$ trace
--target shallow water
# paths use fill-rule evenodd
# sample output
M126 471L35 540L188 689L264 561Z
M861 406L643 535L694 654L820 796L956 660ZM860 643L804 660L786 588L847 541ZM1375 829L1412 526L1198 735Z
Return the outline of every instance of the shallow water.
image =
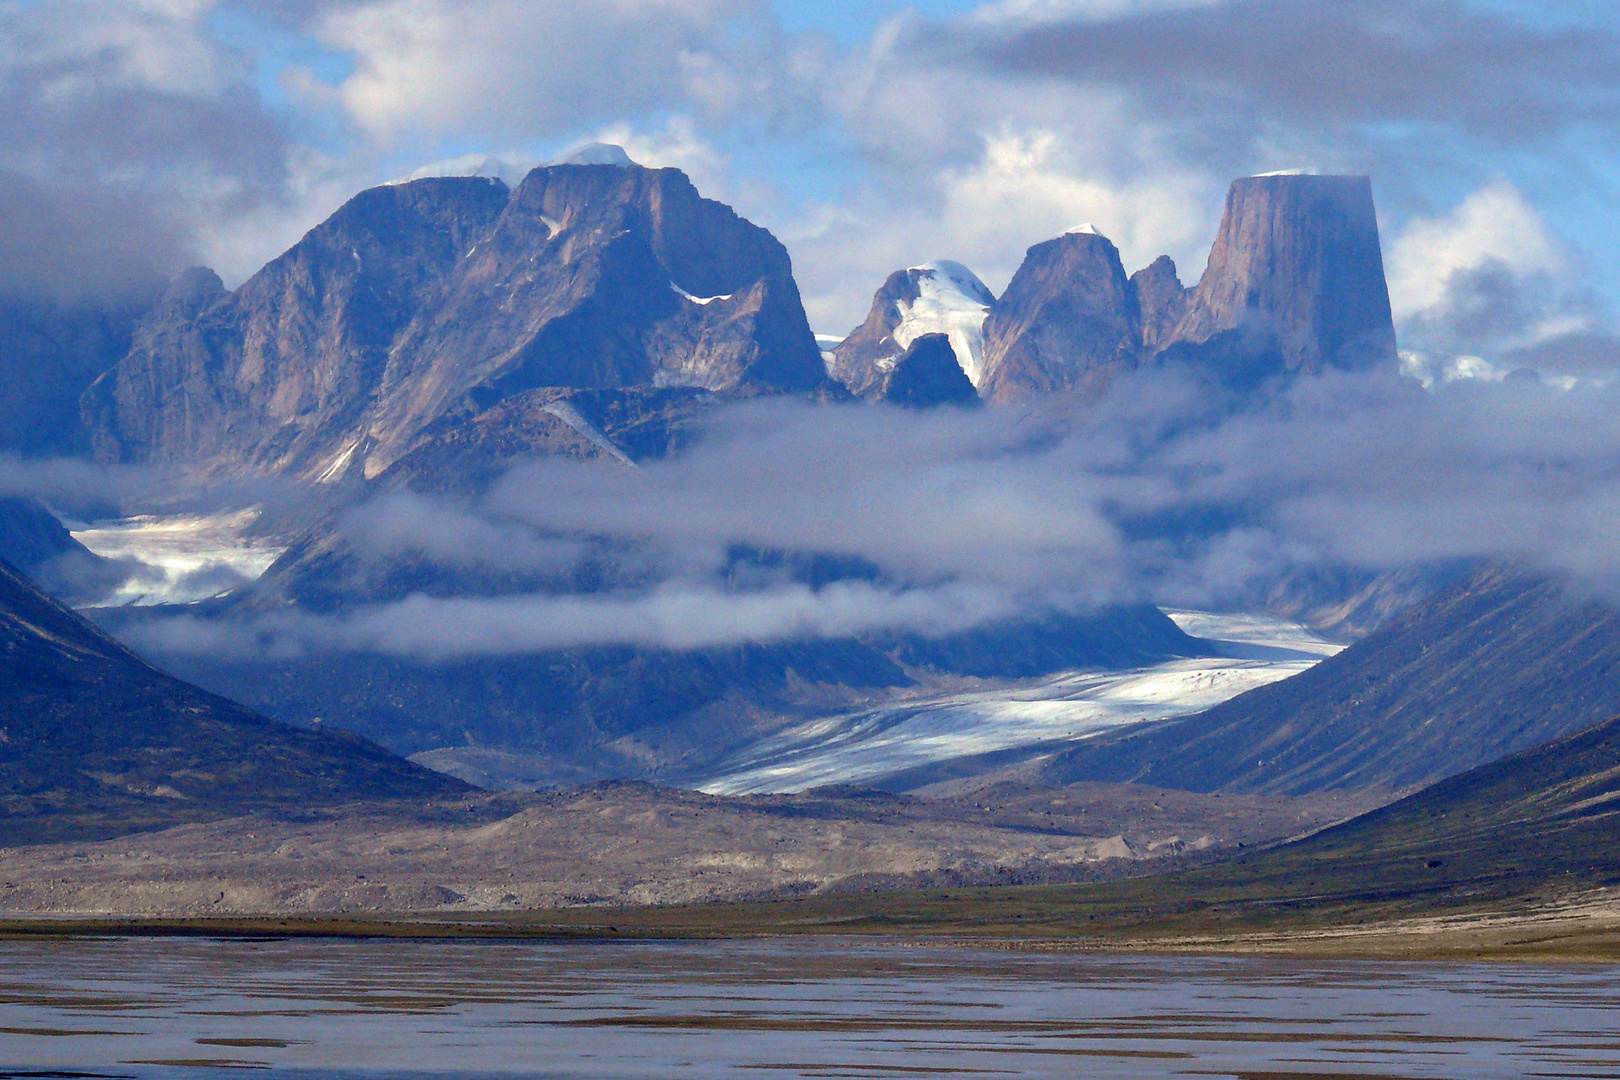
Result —
M499 943L111 939L0 945L0 1077L26 1071L111 1076L239 1076L248 1067L279 1077L506 1076L587 1078L824 1077L1280 1078L1304 1075L1426 1078L1620 1077L1620 968L1572 966L1352 963L1036 954L844 940L730 943Z

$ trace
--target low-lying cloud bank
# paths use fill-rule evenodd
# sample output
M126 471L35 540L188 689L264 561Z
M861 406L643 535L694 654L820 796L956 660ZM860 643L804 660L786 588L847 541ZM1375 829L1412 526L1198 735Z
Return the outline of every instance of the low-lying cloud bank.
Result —
M346 512L338 526L360 560L417 559L450 573L554 571L609 551L624 573L596 592L412 598L319 616L288 610L246 622L183 620L145 627L137 644L158 651L277 654L339 650L437 659L607 644L686 648L897 631L942 635L1022 614L1145 600L1181 606L1244 605L1289 572L1329 568L1371 571L1468 558L1514 558L1620 596L1620 390L1591 386L1571 393L1528 380L1456 382L1427 391L1396 375L1306 379L1262 405L1230 413L1195 382L1160 372L1124 382L1102 407L1035 414L1003 409L918 413L875 407L813 407L789 401L759 401L718 409L704 437L684 456L631 469L542 459L515 469L480 499L455 502L397 491Z

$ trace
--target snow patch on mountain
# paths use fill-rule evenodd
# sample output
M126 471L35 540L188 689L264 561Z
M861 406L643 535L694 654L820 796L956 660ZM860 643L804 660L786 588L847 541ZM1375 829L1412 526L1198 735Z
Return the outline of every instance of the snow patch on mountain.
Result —
M897 301L900 321L892 333L893 340L903 350L924 334L943 333L947 335L958 362L976 387L984 375L983 352L983 326L995 297L981 280L963 264L948 260L939 260L907 269L920 294L914 302Z
M505 158L475 153L428 163L403 176L388 182L389 187L427 178L444 177L481 177L515 188L533 167L534 161Z
M698 297L682 289L671 281L670 286L673 291L688 301L699 305L704 306L716 301L730 300L734 294L724 294L707 297Z
M590 142L577 147L551 162L552 165L603 165L623 167L633 167L638 164L618 145L599 142Z

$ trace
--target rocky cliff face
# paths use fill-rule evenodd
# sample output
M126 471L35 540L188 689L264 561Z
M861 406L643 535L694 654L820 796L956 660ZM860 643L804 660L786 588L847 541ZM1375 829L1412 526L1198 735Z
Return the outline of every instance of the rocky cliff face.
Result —
M946 334L957 363L973 386L983 377L982 329L995 297L970 269L956 262L942 260L892 273L875 295L868 318L838 345L828 366L829 374L861 397L878 391L901 354L922 335Z
M1232 184L1223 221L1206 271L1195 290L1183 288L1172 260L1163 256L1126 280L1115 246L1086 228L1034 247L984 325L985 375L978 383L982 395L993 401L1025 400L1060 391L1097 392L1120 373L1150 361L1193 365L1232 386L1253 385L1282 374L1365 369L1396 363L1395 339L1370 182L1367 177L1276 175L1240 179Z
M102 460L195 462L220 469L335 479L351 470L374 476L402 457L425 428L450 415L474 416L512 394L540 387L689 386L740 392L812 390L825 382L825 370L803 312L786 251L769 233L700 195L680 171L607 164L568 164L535 169L514 191L486 178L433 178L363 192L232 294L200 288L166 301L140 328L130 355L87 392L83 405Z
M995 403L1022 400L1064 390L1100 388L1120 372L1134 366L1140 354L1142 334L1135 298L1114 243L1087 228L1031 247L1008 288L992 310L984 326L985 374L980 386L981 396Z
M1160 256L1152 264L1130 276L1130 291L1140 316L1141 344L1144 353L1151 354L1169 342L1188 310L1192 291L1182 285L1174 262L1167 256Z
M1222 225L1188 310L1165 346L1181 357L1219 364L1263 361L1258 368L1317 374L1329 368L1356 370L1396 363L1396 345L1370 180L1363 176L1272 175L1242 178L1231 185Z

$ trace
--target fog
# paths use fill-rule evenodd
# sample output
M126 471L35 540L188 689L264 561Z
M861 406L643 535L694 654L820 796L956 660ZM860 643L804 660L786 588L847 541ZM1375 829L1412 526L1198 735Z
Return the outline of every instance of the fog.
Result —
M1454 382L1427 390L1393 374L1311 378L1242 409L1193 381L1159 372L1125 380L1104 403L1056 403L1048 410L906 410L765 400L717 407L694 446L676 458L630 467L547 459L520 464L481 496L454 499L393 490L356 504L333 518L337 541L363 566L411 561L436 568L439 592L383 603L364 598L333 615L287 610L249 620L179 620L144 628L139 644L162 651L292 653L351 650L436 659L616 643L678 649L895 631L940 635L1023 614L1143 601L1190 608L1244 608L1286 574L1310 570L1378 571L1473 558L1511 559L1620 596L1620 401L1616 391L1590 385L1570 392L1527 380ZM563 572L587 559L610 560L620 572L591 592L521 589L492 597L442 588L467 573Z

